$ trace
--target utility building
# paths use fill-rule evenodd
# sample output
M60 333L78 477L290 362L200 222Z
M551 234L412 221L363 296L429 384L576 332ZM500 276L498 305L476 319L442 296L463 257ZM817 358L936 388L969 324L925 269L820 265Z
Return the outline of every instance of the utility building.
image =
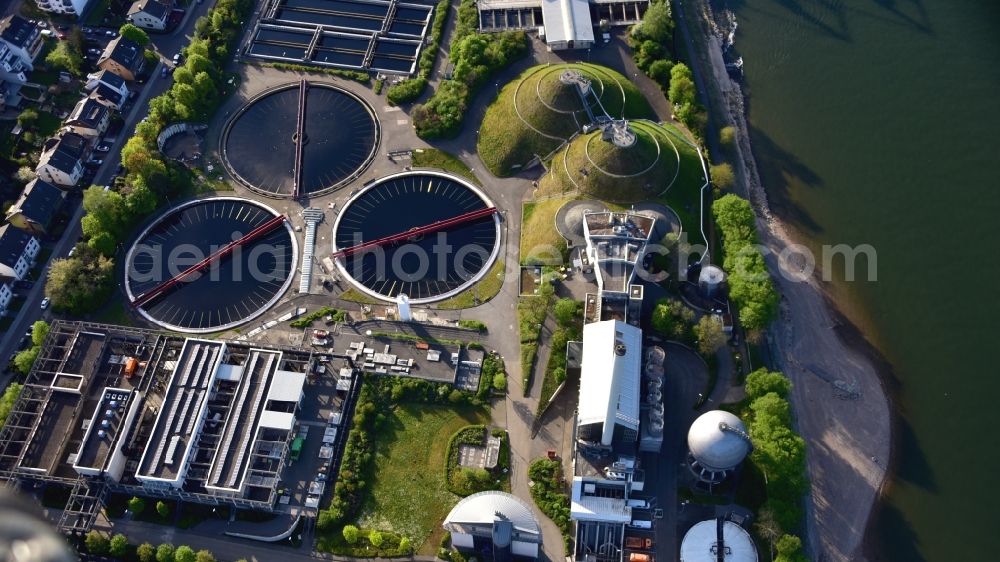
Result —
M649 4L649 0L630 0L618 1L596 0L480 0L477 5L479 10L479 27L482 32L495 32L513 30L538 31L539 35L547 44L550 50L588 49L595 44L595 27L623 26L639 23Z

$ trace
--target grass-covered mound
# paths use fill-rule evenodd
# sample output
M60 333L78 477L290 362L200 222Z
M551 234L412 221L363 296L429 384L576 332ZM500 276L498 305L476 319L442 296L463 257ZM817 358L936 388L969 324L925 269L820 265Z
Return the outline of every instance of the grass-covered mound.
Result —
M493 174L501 177L510 175L514 166L526 164L536 155L545 156L580 129L589 119L575 87L561 83L560 77L566 69L574 69L589 79L605 111L614 118L626 117L631 118L648 117L653 115L648 103L635 86L619 73L605 67L584 63L533 66L504 87L496 101L488 108L482 124L477 148L483 162ZM594 104L592 111L599 116L601 109Z
M549 171L541 180L536 198L581 195L609 202L625 204L649 200L656 200L667 204L677 212L686 228L695 224L701 187L704 183L704 174L698 151L673 126L641 121L630 121L629 126L637 137L636 143L629 148L621 148L601 139L601 131L580 135L555 155L549 163ZM658 144L660 155L656 158Z

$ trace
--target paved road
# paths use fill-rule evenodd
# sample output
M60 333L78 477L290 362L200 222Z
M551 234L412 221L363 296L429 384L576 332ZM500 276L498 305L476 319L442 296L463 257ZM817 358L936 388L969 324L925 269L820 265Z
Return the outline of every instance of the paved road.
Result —
M171 86L171 78L160 78L160 63L153 70L142 90L124 119L124 125L116 136L108 156L93 181L93 185L107 185L120 161L120 151L134 130L135 125L148 113L148 100L161 94ZM15 349L23 334L39 319L50 319L56 316L50 309L43 312L39 307L44 294L45 276L43 272L36 283L26 294L26 301L8 330L0 339L0 358L7 358ZM205 13L214 2L193 3L181 25L171 33L162 35L151 35L152 42L161 53L175 53L189 43L196 19ZM79 204L70 219L62 237L52 245L51 259L65 257L81 236L80 221L84 210ZM12 373L6 372L0 375L0 388L6 388L12 377ZM37 264L38 271L44 272L47 264Z

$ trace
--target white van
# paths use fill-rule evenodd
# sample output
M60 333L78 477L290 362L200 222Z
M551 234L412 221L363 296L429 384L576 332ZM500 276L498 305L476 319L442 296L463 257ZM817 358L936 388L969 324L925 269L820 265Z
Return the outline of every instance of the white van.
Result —
M634 520L630 522L630 527L642 529L652 529L652 521L646 520Z
M648 500L644 499L627 499L627 505L632 508L643 509L648 509L649 505Z
M604 470L605 477L610 480L627 480L627 473L619 471L611 470L609 467Z

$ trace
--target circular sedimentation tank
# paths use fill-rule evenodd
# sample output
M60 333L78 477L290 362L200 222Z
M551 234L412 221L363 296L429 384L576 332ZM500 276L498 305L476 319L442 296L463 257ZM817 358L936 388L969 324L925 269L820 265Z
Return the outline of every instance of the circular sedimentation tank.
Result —
M224 166L231 175L246 187L263 194L275 197L302 197L322 194L343 186L358 177L372 162L380 142L380 125L372 108L358 96L344 89L325 83L302 83L287 84L265 91L253 98L230 119L223 132L220 149Z
M390 301L405 293L412 303L427 303L451 297L469 287L485 275L497 257L500 247L500 220L493 204L482 191L464 179L442 172L420 171L395 174L373 182L354 195L345 205L333 227L334 253L339 270L363 292L378 299ZM446 223L468 216L477 217L424 233L420 230L430 225ZM352 252L358 245L387 239L391 241Z
M278 213L262 204L234 197L218 197L187 202L167 211L144 230L126 256L125 290L129 301L136 304L136 310L146 319L168 329L192 333L206 333L228 329L246 322L262 314L286 292L296 267L297 249L290 223L277 221ZM147 302L142 301L166 282L235 241L271 221L276 225L258 237L241 245L201 270L191 274Z

